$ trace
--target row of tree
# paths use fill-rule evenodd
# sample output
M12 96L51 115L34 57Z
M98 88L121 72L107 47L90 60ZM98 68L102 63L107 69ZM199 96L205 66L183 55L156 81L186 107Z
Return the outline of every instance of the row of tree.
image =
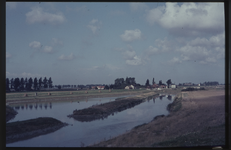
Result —
M169 87L172 83L170 78L169 80L166 81L168 82L166 82L168 86L169 89ZM145 85L146 87L150 86L149 79L147 79ZM162 83L162 80L159 80L159 84L157 85L166 85ZM152 84L152 85L156 84L154 80L154 79L153 77Z
M6 92L10 92L11 90L9 89L14 89L16 91L30 91L34 90L36 91L41 89L42 88L49 88L47 87L51 88L53 87L52 84L53 83L51 77L47 80L46 76L42 81L42 78L37 79L36 76L34 79L30 78L29 79L25 78L26 79L22 78L21 79L17 78L14 79L13 77L10 81L7 77L6 80Z
M151 85L149 81L149 79L147 79L145 85L141 85L137 83L136 82L134 77L126 77L125 81L124 78L117 78L115 81L114 85L110 85L109 89L110 88L119 89L123 89L127 86L132 85L136 87L147 87ZM167 83L168 87L169 89L169 87L172 83L170 78L166 83ZM165 85L162 82L162 80L160 80L159 83L159 85ZM153 86L155 83L155 81L153 77L152 84Z

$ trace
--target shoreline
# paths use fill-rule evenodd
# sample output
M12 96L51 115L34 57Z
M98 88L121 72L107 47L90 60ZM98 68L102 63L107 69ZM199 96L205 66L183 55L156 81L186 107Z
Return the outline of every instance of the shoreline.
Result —
M105 141L102 141L96 144L90 145L87 147L173 147L196 146L220 146L225 145L225 133L224 126L225 122L224 113L225 96L224 91L208 90L203 91L180 92L171 105L167 106L170 112L168 116L158 116L150 122L146 124L139 125L130 130L130 131ZM178 106L179 102L181 103L181 107ZM173 104L175 101L175 106ZM197 140L200 139L200 142Z

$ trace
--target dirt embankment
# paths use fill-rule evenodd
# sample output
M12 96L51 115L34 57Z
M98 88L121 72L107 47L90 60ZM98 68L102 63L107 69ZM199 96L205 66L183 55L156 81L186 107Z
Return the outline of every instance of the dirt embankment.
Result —
M15 117L18 113L19 112L17 112L11 107L6 105L6 122L7 122Z
M108 140L90 146L95 147L180 147L184 146L188 147L193 146L214 146L225 145L225 97L224 90L206 90L202 91L182 92L175 101L174 100L175 105L169 106L170 114L167 116L162 116L158 117L149 123L138 126L134 128L129 132Z
M91 107L80 110L75 110L74 109L73 114L67 116L69 117L72 117L77 120L82 122L87 121L92 121L98 119L102 119L106 118L110 115L114 115L115 112L120 112L127 109L135 106L141 103L147 98L153 98L154 96L155 95L150 95L150 92L147 96L147 94L141 95L135 97L123 98L119 98L112 102L110 102L98 105L92 106ZM157 95L159 94L154 94Z
M67 124L53 118L47 117L42 117L35 119L31 119L24 121L20 121L9 123L6 124L6 144L15 142L28 139L41 135L50 133L55 131L67 125Z

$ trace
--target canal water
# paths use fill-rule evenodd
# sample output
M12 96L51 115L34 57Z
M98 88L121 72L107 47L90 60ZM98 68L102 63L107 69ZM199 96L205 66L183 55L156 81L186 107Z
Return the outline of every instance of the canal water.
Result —
M117 97L95 98L87 99L84 101L69 101L46 103L39 103L25 104L18 106L12 106L18 113L15 118L9 121L10 122L20 121L40 117L52 117L64 122L70 124L52 133L47 134L32 138L27 140L6 144L6 147L76 147L87 146L105 140L112 138L129 131L134 127L141 124L150 122L155 116L160 115L168 115L168 112L166 108L168 104L172 103L175 95L162 95L162 96L151 99L124 111L115 113L114 115L111 115L104 119L97 120L89 122L80 122L72 118L67 117L67 115L72 114L73 110L77 109L81 109L107 102L114 101ZM129 95L125 96L122 97L131 96Z

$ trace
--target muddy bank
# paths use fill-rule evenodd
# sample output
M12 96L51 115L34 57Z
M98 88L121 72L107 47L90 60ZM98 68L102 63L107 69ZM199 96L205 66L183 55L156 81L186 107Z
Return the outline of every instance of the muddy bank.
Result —
M155 118L150 122L146 124L143 124L134 128L128 132L113 138L101 142L97 144L92 145L89 147L169 147L200 146L221 146L225 144L225 126L224 128L225 120L225 98L224 91L220 90L209 90L205 91L200 91L184 92L180 93L178 99L176 98L172 104L168 106L169 111L170 109L170 114L166 116L159 116Z
M15 142L32 138L38 136L50 133L55 131L67 125L67 124L53 118L47 117L41 117L39 118L26 120L24 121L19 121L10 123L6 123L6 144Z
M17 112L11 107L7 105L6 106L6 122L7 122L12 119L16 117L15 116L17 115Z
M150 99L159 94L154 94L156 95L148 95L142 96L140 95L135 97L121 98L116 99L115 101L102 104L98 105L91 106L91 107L80 110L75 110L74 109L73 114L67 116L70 117L82 122L88 121L92 121L94 120L107 118L110 115L114 115L114 113L123 111L124 110L131 108L145 101L145 99Z

